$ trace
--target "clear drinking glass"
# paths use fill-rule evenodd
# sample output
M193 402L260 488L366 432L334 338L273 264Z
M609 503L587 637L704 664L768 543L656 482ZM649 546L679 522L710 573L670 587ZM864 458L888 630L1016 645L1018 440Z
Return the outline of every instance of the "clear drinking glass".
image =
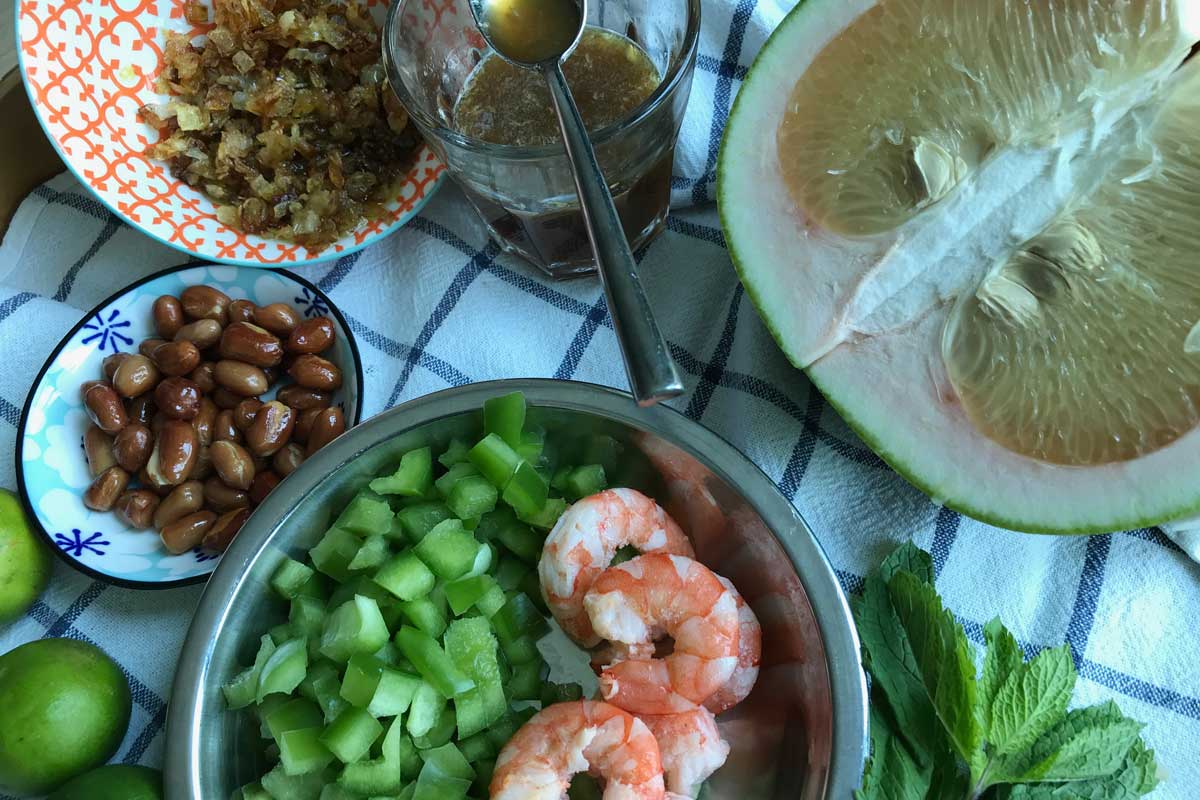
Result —
M499 145L466 136L454 127L454 106L474 68L491 52L474 23L467 0L392 0L383 34L383 54L390 84L412 118L485 222L493 239L507 251L520 255L556 278L595 272L595 266L567 158L561 144L533 147ZM595 0L589 3L588 24L621 33L648 53L663 78L654 94L622 120L592 133L593 142L632 248L639 248L662 231L668 213L673 155L688 98L695 63L700 19L700 0Z

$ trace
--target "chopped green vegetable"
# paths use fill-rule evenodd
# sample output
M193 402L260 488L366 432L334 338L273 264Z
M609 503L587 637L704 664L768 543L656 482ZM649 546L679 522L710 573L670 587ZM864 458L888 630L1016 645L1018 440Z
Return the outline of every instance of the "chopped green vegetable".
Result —
M474 681L462 673L434 638L418 629L406 626L401 628L395 635L395 640L400 649L425 680L445 698L449 699L474 687Z
M460 521L452 519L439 524L423 539L414 547L414 551L438 578L449 581L459 578L471 571L474 566L482 544L476 540L470 532L464 530Z
M435 587L436 576L414 552L408 551L392 558L381 566L373 578L374 582L401 600L409 601L424 597Z
M592 464L573 468L566 477L563 490L569 500L574 501L600 492L607 488L607 481L604 467L599 464Z
M424 736L434 728L446 708L446 699L429 683L422 681L414 693L411 703L407 720L407 729L410 735L417 737Z
M302 775L320 770L332 762L334 756L320 739L324 729L319 726L284 731L277 740L280 753L280 761L286 774L290 776Z
M447 626L447 618L441 607L431 599L425 598L415 600L402 603L400 607L403 614L416 628L436 639L442 636Z
M547 503L549 487L545 479L527 462L523 461L516 469L511 479L504 488L502 497L505 503L512 507L522 519L533 518L539 519Z
M380 494L392 494L407 497L426 497L432 492L433 477L431 449L427 447L409 451L403 455L399 466L393 475L372 480L369 485L371 490Z
M519 391L488 399L483 406L484 434L496 434L511 447L515 448L521 445L521 439L526 417L526 405L524 396Z
M399 670L383 668L374 693L367 707L372 716L381 717L397 716L407 711L417 690L423 684L419 677Z
M444 498L448 497L454 485L459 481L465 478L480 475L479 470L472 464L468 462L461 462L453 466L443 475L435 481L435 486L439 495Z
M352 600L342 604L327 617L321 639L320 652L335 662L346 663L352 655L360 653L370 654L376 651L388 641L388 629L375 600L357 594Z
M339 693L343 699L355 706L365 708L372 702L384 668L382 663L372 655L360 653L350 657L342 681Z
M304 639L297 638L286 641L272 653L263 666L258 679L255 701L260 702L268 695L278 693L289 694L296 689L304 678L307 670L308 656L306 643Z
M309 552L310 558L317 569L339 582L343 582L350 577L349 566L361 546L361 540L350 531L333 526Z
M276 569L270 581L272 588L282 597L290 600L296 597L314 574L313 569L288 557Z
M447 504L453 513L462 520L477 518L495 509L499 494L496 487L488 479L481 475L463 477L453 485L446 500Z
M359 760L369 753L371 746L383 731L383 726L364 709L351 706L344 709L332 723L326 727L321 737L321 742L341 761L348 764Z
M372 569L382 564L389 554L389 547L387 538L381 534L372 534L366 538L347 567L350 572L362 571Z
M455 438L451 440L446 449L438 458L439 463L444 467L448 469L452 467L456 464L464 462L468 460L468 455L471 445L459 438Z
M396 515L396 520L409 542L415 544L421 540L438 524L453 517L450 511L443 503L420 503L401 509Z

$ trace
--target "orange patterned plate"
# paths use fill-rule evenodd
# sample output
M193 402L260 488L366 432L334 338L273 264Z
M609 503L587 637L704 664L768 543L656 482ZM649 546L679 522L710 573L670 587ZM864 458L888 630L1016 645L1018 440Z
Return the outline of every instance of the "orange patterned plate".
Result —
M27 90L41 123L66 165L105 205L131 225L170 246L207 260L248 266L297 265L336 258L362 248L392 232L416 215L445 177L444 167L427 145L423 145L412 168L387 206L387 216L364 225L321 251L286 242L240 233L218 222L212 201L172 176L164 165L143 155L158 133L137 118L137 109L148 103L168 100L153 88L162 63L166 30L203 35L203 27L192 26L184 19L184 0L19 0L17 15L20 66ZM368 0L381 23L387 0Z

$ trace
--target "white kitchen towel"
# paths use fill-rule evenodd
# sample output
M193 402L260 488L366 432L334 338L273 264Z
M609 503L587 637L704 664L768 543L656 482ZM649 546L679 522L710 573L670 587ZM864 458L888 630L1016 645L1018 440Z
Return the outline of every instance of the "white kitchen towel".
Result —
M1068 642L1080 668L1078 703L1115 699L1126 713L1147 723L1146 738L1158 753L1167 780L1156 798L1194 798L1200 786L1200 672L1195 666L1200 647L1200 568L1157 529L1085 538L1061 538L1018 534L983 525L934 504L889 469L859 441L803 376L783 359L737 282L712 203L716 150L731 101L757 50L792 3L745 0L706 1L700 60L675 170L675 208L666 233L645 252L641 274L687 382L687 393L672 405L733 443L763 468L808 520L850 593L895 544L910 537L934 555L939 589L978 646L985 622L1000 615L1030 652ZM448 184L416 220L382 243L338 261L303 269L345 311L361 348L366 373L364 417L448 385L505 377L544 376L624 386L624 374L602 293L595 279L555 284L519 261L498 254L458 191ZM13 489L16 424L32 379L59 339L86 311L119 287L187 258L123 225L66 174L39 188L21 207L0 249L0 453L0 484ZM134 687L135 716L116 760L157 765L162 759L164 711L179 647L201 588L141 592L105 586L57 563L51 587L25 618L0 631L0 653L39 636L73 636L97 642L123 665Z

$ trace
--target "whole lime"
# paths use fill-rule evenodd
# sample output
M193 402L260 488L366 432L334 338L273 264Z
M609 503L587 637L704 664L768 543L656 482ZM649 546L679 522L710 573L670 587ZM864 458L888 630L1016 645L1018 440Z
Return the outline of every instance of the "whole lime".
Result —
M70 780L50 796L47 800L162 800L162 774L157 770L141 766L119 765L106 765L98 768Z
M24 644L0 657L0 794L44 794L87 770L105 763L118 747L126 731L132 709L128 682L117 665L96 646L70 639L44 639Z
M38 540L17 498L10 492L0 489L0 624L4 624L23 615L45 587L50 574L51 566L50 556L46 547Z

